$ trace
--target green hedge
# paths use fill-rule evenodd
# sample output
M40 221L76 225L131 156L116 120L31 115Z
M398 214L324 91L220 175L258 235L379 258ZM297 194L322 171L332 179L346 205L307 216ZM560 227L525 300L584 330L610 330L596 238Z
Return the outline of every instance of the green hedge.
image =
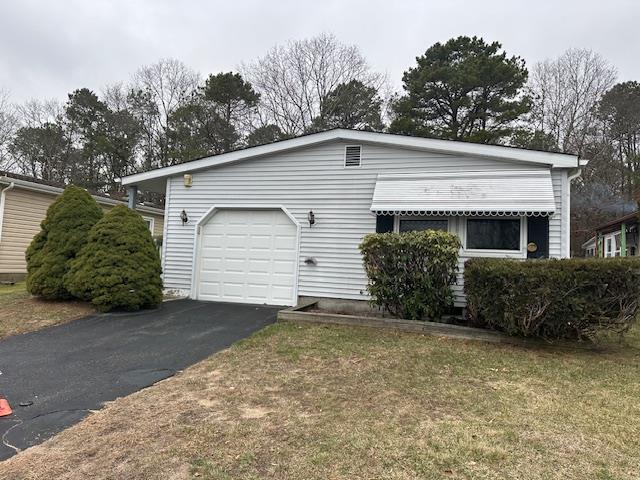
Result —
M503 331L513 336L539 337L551 340L560 339L589 339L595 342L601 333L610 332L625 333L637 319L640 305L640 258L540 260L526 261L478 258L466 261L464 273L464 289L467 300L467 314L471 324Z
M451 284L455 282L460 244L458 237L446 232L428 230L419 232L371 234L366 236L360 246L363 257L364 267L369 279L368 290L372 298L372 303L397 317L411 319L438 319L453 303Z

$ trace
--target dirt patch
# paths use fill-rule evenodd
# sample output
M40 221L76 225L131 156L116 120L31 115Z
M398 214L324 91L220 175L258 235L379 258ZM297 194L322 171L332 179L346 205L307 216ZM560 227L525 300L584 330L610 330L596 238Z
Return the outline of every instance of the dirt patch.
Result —
M77 301L47 301L32 297L25 290L24 283L11 286L0 286L0 339L13 335L29 332L64 323L95 313L95 309L88 303Z
M246 419L255 419L262 418L272 412L272 411L265 408L259 407L243 407L241 411L241 418Z

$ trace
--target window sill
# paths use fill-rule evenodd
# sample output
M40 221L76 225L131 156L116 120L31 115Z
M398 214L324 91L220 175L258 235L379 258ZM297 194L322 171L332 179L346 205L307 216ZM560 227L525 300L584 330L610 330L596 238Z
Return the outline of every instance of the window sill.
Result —
M523 259L527 257L526 251L522 250L517 251L513 250L468 250L462 249L460 255L462 257L477 257L500 258L508 258Z

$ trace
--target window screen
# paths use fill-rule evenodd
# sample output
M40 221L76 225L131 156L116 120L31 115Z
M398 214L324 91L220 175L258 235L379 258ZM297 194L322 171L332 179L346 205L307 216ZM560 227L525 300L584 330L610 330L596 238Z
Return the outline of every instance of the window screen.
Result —
M509 250L520 250L520 219L467 219L466 249Z
M432 230L439 230L448 231L448 220L444 219L400 219L399 230L400 232L419 231L431 229Z

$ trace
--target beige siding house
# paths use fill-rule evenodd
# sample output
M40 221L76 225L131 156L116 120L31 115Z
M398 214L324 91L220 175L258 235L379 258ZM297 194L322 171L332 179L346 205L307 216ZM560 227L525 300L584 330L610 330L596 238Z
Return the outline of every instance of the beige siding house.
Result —
M14 281L23 278L26 274L25 252L32 239L40 231L40 223L44 219L49 206L64 189L19 175L1 172L0 177L0 281ZM136 208L148 224L150 229L155 237L162 237L164 222L164 210L141 205ZM124 203L107 197L93 196L106 212L116 205Z

